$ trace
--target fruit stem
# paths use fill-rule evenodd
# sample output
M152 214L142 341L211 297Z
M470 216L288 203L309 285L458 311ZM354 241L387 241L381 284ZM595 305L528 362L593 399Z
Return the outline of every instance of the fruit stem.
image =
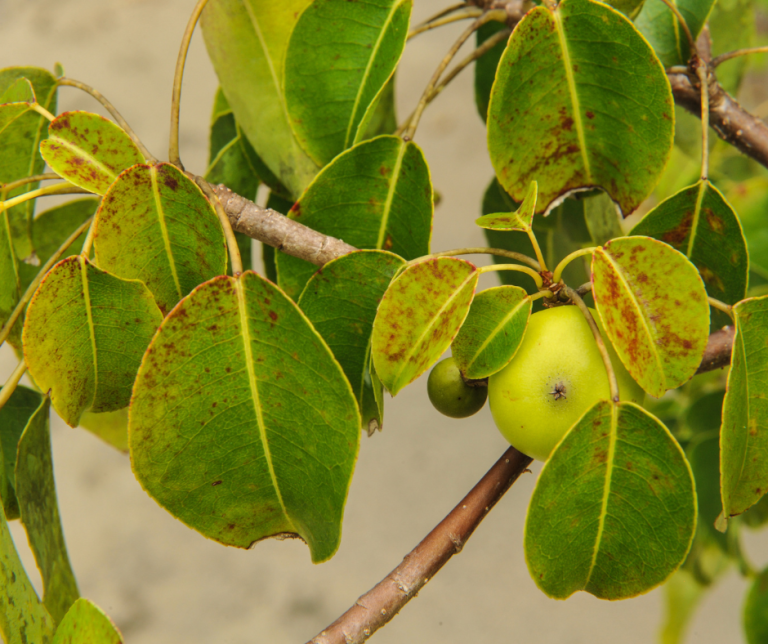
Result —
M719 310L725 313L734 321L733 307L721 301L711 297L708 297L709 304L714 308Z
M537 272L542 270L540 264L534 259L524 254L502 249L495 248L473 247L444 251L417 258L408 263L410 264L419 262L428 259L473 254L489 254L516 260L529 266Z
M27 366L24 359L22 359L13 372L0 391L0 407L1 409L14 392L21 378L24 374L26 372Z
M506 270L513 271L522 272L531 276L539 289L543 286L543 281L540 274L528 267L515 264L495 264L479 268L478 271L480 274L489 272Z
M532 302L538 299L546 297L554 297L554 295L551 291L547 290L543 290L528 296L529 300Z
M606 345L591 312L582 299L578 292L566 285L563 290L569 298L581 311L585 317L591 329L597 345L602 357L608 378L611 400L615 403L619 403L619 387Z
M594 253L597 249L597 247L588 247L573 252L566 256L556 267L553 273L552 280L553 283L558 283L560 280L563 272L567 265L577 258L585 255Z

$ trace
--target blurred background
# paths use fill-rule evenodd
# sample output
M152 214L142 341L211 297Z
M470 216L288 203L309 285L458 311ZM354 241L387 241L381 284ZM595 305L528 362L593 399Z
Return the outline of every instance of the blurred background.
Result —
M210 542L171 517L143 491L131 473L129 458L83 429L72 429L56 418L52 428L55 471L65 535L81 592L111 616L129 644L184 643L189 644L300 643L313 637L384 576L444 517L508 446L494 426L488 409L465 421L449 420L433 410L426 396L425 376L388 402L383 432L363 440L347 505L340 551L329 563L312 565L307 548L297 541L264 541L248 552ZM605 603L581 592L565 602L550 600L539 591L527 574L522 545L525 512L540 464L536 464L505 496L464 548L389 625L373 636L376 643L433 642L518 642L572 644L655 643L663 612L663 590L659 589L637 599ZM116 105L153 154L166 159L172 81L178 46L194 0L0 0L0 66L63 66L67 75L97 88ZM427 108L415 139L425 153L441 202L435 213L433 251L486 243L475 224L484 190L493 175L485 144L485 128L474 106L471 69L466 70ZM193 39L182 96L181 151L186 168L201 175L206 169L210 114L217 81L198 32ZM693 621L686 642L741 642L741 605L747 583L733 570L708 594ZM397 79L397 103L401 116L412 111L434 68L465 25L451 25L422 35L408 43ZM59 93L60 110L82 109L104 113L91 97L66 86ZM756 567L768 563L768 540L764 533L746 533L745 547ZM41 582L19 521L11 526L16 545L39 591ZM413 23L421 21L448 4L447 0L415 0ZM0 348L0 382L5 380L17 362L8 347ZM758 78L752 105L764 101L765 83Z

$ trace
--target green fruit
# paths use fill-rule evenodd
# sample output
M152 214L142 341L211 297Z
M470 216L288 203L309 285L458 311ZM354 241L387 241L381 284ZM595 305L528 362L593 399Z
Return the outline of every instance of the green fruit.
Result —
M509 365L489 378L490 407L496 425L507 440L521 452L539 460L547 460L556 445L573 424L598 401L610 399L608 379L600 353L588 323L577 306L561 306L532 314L522 344ZM645 394L628 373L603 333L598 316L593 312L608 349L619 386L620 399L642 404Z
M453 358L449 357L437 363L428 376L427 389L429 398L435 408L444 415L454 418L466 418L478 412L484 405L488 395L488 389L484 387L470 387L465 383Z

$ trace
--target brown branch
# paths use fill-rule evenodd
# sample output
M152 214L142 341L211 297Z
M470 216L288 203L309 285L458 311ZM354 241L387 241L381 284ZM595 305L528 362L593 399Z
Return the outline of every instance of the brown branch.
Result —
M454 554L458 553L485 516L533 460L510 447L481 480L429 535L410 553L405 557L402 563L366 594L360 597L351 608L312 640L309 644L358 644L368 639L373 633L392 619L407 602L411 600Z
M698 374L724 367L730 364L732 347L735 331L734 326L727 326L711 334L701 362L696 374Z

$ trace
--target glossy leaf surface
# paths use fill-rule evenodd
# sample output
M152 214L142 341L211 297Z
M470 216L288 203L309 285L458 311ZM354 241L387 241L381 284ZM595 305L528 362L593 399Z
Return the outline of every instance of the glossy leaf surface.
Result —
M340 153L353 145L367 109L392 74L404 48L412 4L411 0L368 0L364 2L347 3L334 0L315 0L301 15L291 35L285 61L285 82L286 102L293 128L302 146L319 167L323 167Z
M8 183L42 173L46 164L38 151L40 141L47 136L48 122L44 117L27 108L14 107L6 108L0 107L0 148L3 152L0 158L0 183ZM0 70L0 103L20 98L17 83L22 78L29 79L34 89L36 101L50 112L55 113L57 102L56 79L47 70L30 67L14 67ZM31 224L35 206L33 200L13 207L9 212L9 216L16 254L19 259L26 259L34 250L31 239ZM34 182L7 192L7 199L38 188L40 182ZM8 91L8 96L2 97Z
M119 631L107 616L94 604L85 598L81 598L74 603L57 629L52 644L122 644L123 640Z
M135 164L144 162L144 158L128 135L119 126L99 115L82 111L64 112L49 124L49 138L40 143L40 152L52 170L70 182L91 192L103 195L121 172Z
M46 397L31 417L19 441L16 468L16 491L22 520L42 578L44 591L43 602L54 622L58 624L79 596L77 585L67 552L59 511L53 470L49 422L50 402Z
M23 337L26 359L30 374L42 391L51 390L51 400L58 414L71 426L76 426L84 410L109 411L128 406L132 385L143 354L163 317L146 287L138 281L122 280L97 268L79 255L59 262L44 279L28 307Z
M376 402L367 368L370 361L371 334L378 305L396 270L405 263L400 257L383 251L358 251L341 257L326 264L310 279L298 302L299 306L324 340L340 364L351 385L363 415L362 423L366 427L371 419L365 412L367 401ZM377 423L381 426L381 417L376 417Z
M708 340L709 328L709 306L705 289L697 270L683 255L666 244L650 238L633 236L616 239L596 251L593 256L593 293L597 309L610 340L625 367L642 388L653 396L660 397L667 389L676 388L692 377L699 365Z
M528 231L532 229L533 216L536 208L537 194L537 185L536 181L532 181L524 200L520 207L514 212L508 214L504 213L498 213L485 215L477 220L476 224L482 228L494 230L510 231L514 230L521 231Z
M398 136L382 136L358 145L339 156L320 173L288 214L291 218L320 232L341 239L357 248L387 250L409 260L429 253L433 208L432 188L428 168L421 150L413 143L404 143ZM316 267L312 263L278 252L277 259L279 285L293 298L297 299Z
M380 304L373 328L372 349L374 367L384 386L394 396L404 387L426 371L450 345L467 316L479 275L474 265L462 259L446 257L421 261L408 267L389 287Z
M298 196L319 169L301 147L289 118L285 94L284 68L289 39L299 17L312 0L288 0L278 3L264 2L260 0L220 0L208 5L202 15L201 23L207 49L225 95L237 120L257 154L293 195Z
M531 302L524 290L514 286L502 286L482 291L475 296L466 319L452 344L452 354L460 370L465 377L472 379L485 378L501 370L513 358L523 339L531 310Z
M717 188L705 180L695 185L681 191L661 203L644 217L631 231L631 235L644 235L663 241L681 252L695 265L702 277L710 296L732 305L745 297L748 277L748 259L746 242L737 215Z
M545 211L557 197L577 188L602 186L627 214L633 211L651 191L659 179L673 144L673 102L666 74L648 45L625 16L605 5L591 0L565 0L552 10L540 6L529 11L513 32L498 69L488 112L488 148L499 181L515 200L521 201L531 180L539 181L539 211Z
M584 415L560 442L542 470L531 501L525 527L525 552L530 573L537 585L550 597L564 599L580 589L603 599L621 599L639 595L662 583L684 560L694 535L696 520L696 507L692 475L681 449L667 429L655 418L633 403L599 402Z
M18 442L31 417L41 405L41 395L37 392L22 386L17 386L10 398L0 410L0 448L4 465L5 476L0 481L0 494L5 512L6 519L11 520L19 518L19 509L15 491L16 487L15 472Z
M768 390L768 347L765 342L768 335L768 297L747 299L734 307L736 329L726 395L723 406L723 423L721 431L721 489L724 514L726 518L740 514L759 500L768 490L768 437L765 430L768 425L768 405L764 392Z
M146 284L163 312L167 312L196 286L206 280L226 272L227 254L223 231L215 211L198 186L172 165L162 163L157 165L137 165L122 174L105 195L98 213L94 246L96 261L100 267L122 278L140 280Z
M146 353L136 381L129 416L129 439L134 471L145 490L175 516L204 535L225 544L246 548L256 541L285 533L297 534L308 543L314 562L327 560L338 549L343 509L359 445L360 418L355 397L337 361L303 314L275 285L249 271L236 278L218 277L199 286L170 313Z
M653 48L656 54L665 67L686 64L691 54L686 34L673 13L661 0L646 0L640 12L635 21L637 27ZM674 0L674 4L685 20L695 40L698 37L714 4L714 0Z

